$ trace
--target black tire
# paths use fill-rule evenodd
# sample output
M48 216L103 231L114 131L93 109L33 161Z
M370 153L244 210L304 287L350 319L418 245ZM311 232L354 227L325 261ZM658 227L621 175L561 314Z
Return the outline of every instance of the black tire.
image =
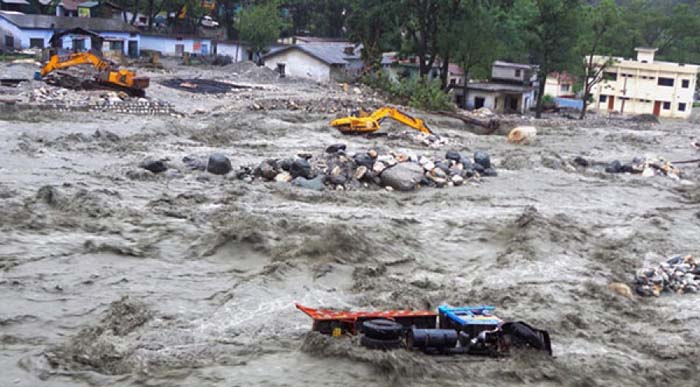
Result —
M368 337L380 340L392 340L400 338L405 328L400 324L390 320L382 319L366 320L362 324L362 332Z
M388 350L397 349L401 346L403 339L399 338L388 340L375 339L367 336L361 336L360 341L361 345L369 349L384 350Z

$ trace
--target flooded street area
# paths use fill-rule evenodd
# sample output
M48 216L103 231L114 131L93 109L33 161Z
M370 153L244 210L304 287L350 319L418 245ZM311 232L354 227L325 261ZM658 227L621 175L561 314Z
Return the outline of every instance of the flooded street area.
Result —
M615 292L611 283L633 284L635 271L678 255L700 255L700 164L679 164L680 178L604 172L607 163L656 156L675 161L700 158L690 143L700 137L697 117L687 121L633 122L623 117L594 117L581 121L556 116L526 122L537 127L537 140L529 145L509 144L503 134L475 135L460 120L414 110L445 142L431 147L402 136L367 137L342 135L328 123L356 108L381 106L382 98L363 89L277 78L274 72L239 64L220 67L187 67L166 63L166 70L143 70L152 79L146 95L170 105L163 115L75 109L71 111L0 104L0 386L289 386L378 386L469 385L492 386L581 386L698 385L699 295L665 293L655 298ZM311 307L363 310L416 308L434 310L440 305L492 304L501 318L526 322L551 332L554 357L528 353L498 359L463 356L430 356L405 350L371 351L359 346L356 338L333 338L310 332L312 320L294 307L295 301ZM242 180L236 176L240 168L304 153L321 156L329 145L343 143L348 155L375 150L444 159L448 149L470 156L485 150L499 174L443 188L424 187L408 193L377 187L316 191L282 181ZM167 85L173 78L218 80L238 85L223 93L196 93ZM191 166L194 159L205 163L213 152L228 156L234 170L221 176ZM165 160L168 170L155 174L138 166L146 159ZM18 89L56 88L32 80ZM382 131L398 133L407 129L387 121ZM586 167L573 161L578 155L591 163ZM5 97L16 92L3 86ZM88 96L95 91L68 92Z

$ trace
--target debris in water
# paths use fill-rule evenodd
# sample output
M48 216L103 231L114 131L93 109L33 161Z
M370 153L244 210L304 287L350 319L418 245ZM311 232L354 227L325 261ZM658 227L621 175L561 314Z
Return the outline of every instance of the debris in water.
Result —
M673 292L678 294L693 293L697 293L700 289L700 268L690 254L686 256L675 256L660 264L656 267L639 269L635 276L635 289L638 294L645 297L652 296L658 296L664 292Z
M257 179L265 181L292 181L295 186L321 191L326 187L333 190L354 190L373 186L378 189L389 187L393 190L404 191L411 191L420 186L441 187L462 185L467 181L478 181L481 176L497 176L497 172L491 165L490 156L484 152L476 152L473 160L453 150L449 151L444 160L396 152L381 154L372 149L364 153L348 154L337 144L329 147L328 151L319 156L308 154L299 154L296 159L270 159L262 161L257 167L247 166L240 167L236 175L238 179L251 182Z

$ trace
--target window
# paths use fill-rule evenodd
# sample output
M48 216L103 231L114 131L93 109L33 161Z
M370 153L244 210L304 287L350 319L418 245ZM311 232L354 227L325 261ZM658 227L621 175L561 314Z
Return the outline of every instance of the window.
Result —
M122 51L123 53L123 41L110 41L110 45L109 43L110 49L112 51Z
M671 88L674 84L674 79L670 78L665 78L659 77L658 80L658 85L661 86L671 86Z
M684 103L679 103L678 106L678 110L681 111L685 111L686 109L686 104Z
M564 84L560 86L560 91L563 92L569 92L570 90L570 85L566 84Z
M670 110L671 106L671 103L669 102L663 102L663 109L666 110Z
M685 79L683 79L682 82L682 88L689 88L689 80Z
M485 99L481 97L475 97L474 100L474 108L477 109L478 109L484 106Z
M178 55L182 55L184 52L184 44L176 44L175 47L175 53ZM251 56L252 58L252 53Z
M450 81L450 85L454 85L452 86L456 85L456 80L455 78L451 78Z
M7 35L5 37L5 46L8 47L14 47L14 40L13 36Z
M520 78L521 76L521 71L520 69L516 69L515 72L515 76L516 78Z
M40 48L40 49L44 48L44 39L42 38L30 38L30 48Z
M599 98L599 102L603 103L607 101L607 96L605 95L600 95Z
M604 80L611 81L616 81L617 79L617 73L609 72L604 72L603 77Z
M73 51L77 52L78 51L83 51L85 48L85 43L84 39L73 39L72 44L73 42Z

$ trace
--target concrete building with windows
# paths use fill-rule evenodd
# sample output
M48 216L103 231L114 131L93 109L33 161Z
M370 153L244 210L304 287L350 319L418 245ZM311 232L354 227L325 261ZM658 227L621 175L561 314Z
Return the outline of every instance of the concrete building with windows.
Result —
M549 95L555 98L575 98L575 94L573 90L575 79L572 75L566 72L554 72L547 75L545 86L544 95Z
M16 49L43 48L50 46L50 40L54 33L75 28L81 28L98 33L104 40L104 44L108 47L102 47L102 51L120 51L125 55L134 57L139 55L140 45L140 34L135 28L120 20L114 19L92 18L85 18L13 13L0 11L0 46ZM86 36L64 36L61 48L72 51L83 51L91 49L91 39Z
M310 79L322 83L333 81L345 81L354 79L361 72L363 65L360 55L360 47L349 42L327 41L318 42L300 43L294 45L275 48L263 57L265 65L269 68L279 71L283 68L286 75Z
M594 56L593 61L599 65L609 64L602 74L602 79L595 85L592 91L593 100L589 109L601 112L615 112L625 114L651 114L662 117L687 119L691 113L696 82L699 66L689 64L655 61L655 48L636 48L637 54L636 60L613 57Z
M498 113L516 113L523 114L531 108L536 100L537 80L537 66L524 64L495 61L492 66L491 77L489 81L481 82L468 82L465 101L464 96L464 86L460 85L451 88L457 105L470 109L478 109L484 107Z

